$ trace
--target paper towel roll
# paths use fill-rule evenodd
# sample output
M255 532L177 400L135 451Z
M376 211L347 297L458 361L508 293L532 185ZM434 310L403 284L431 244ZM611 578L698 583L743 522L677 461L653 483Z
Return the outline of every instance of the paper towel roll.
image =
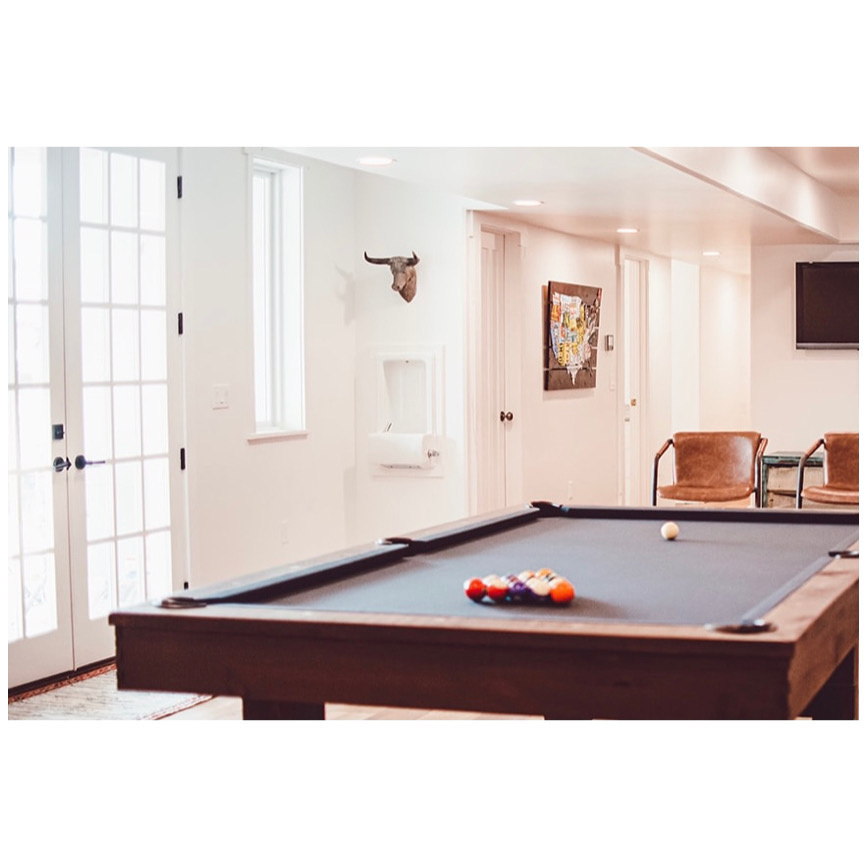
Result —
M428 434L403 434L387 432L369 435L369 452L371 462L387 467L428 468L432 466L433 458L437 456L436 437Z

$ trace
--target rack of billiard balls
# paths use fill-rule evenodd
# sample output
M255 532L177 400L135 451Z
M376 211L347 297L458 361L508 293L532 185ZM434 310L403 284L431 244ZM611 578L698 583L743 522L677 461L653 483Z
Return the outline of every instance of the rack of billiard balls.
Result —
M575 597L574 588L570 581L547 568L534 571L526 571L506 576L492 574L485 577L473 577L464 582L464 591L467 597L476 602L488 600L496 603L537 604L547 604L564 605L569 604Z

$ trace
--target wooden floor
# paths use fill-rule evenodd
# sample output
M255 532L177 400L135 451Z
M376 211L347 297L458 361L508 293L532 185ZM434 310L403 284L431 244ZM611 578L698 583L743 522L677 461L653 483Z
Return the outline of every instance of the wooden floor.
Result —
M367 706L328 704L326 708L326 720L452 720L543 719L540 717L486 714L471 712L454 712L421 710ZM208 701L164 718L168 720L242 720L241 700L237 698L217 697Z

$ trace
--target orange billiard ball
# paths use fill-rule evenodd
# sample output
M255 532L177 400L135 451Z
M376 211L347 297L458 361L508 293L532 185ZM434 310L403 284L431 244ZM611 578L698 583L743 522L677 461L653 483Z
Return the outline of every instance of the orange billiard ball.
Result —
M575 595L574 587L567 579L560 577L556 577L549 582L549 587L550 591L549 595L552 602L559 605L567 604L573 600Z

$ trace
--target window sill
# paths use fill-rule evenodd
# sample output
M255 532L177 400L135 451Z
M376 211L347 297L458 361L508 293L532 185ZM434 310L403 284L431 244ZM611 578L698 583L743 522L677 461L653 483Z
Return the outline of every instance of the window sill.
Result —
M247 443L253 445L263 443L305 438L309 435L307 430L274 430L254 433L247 436Z

